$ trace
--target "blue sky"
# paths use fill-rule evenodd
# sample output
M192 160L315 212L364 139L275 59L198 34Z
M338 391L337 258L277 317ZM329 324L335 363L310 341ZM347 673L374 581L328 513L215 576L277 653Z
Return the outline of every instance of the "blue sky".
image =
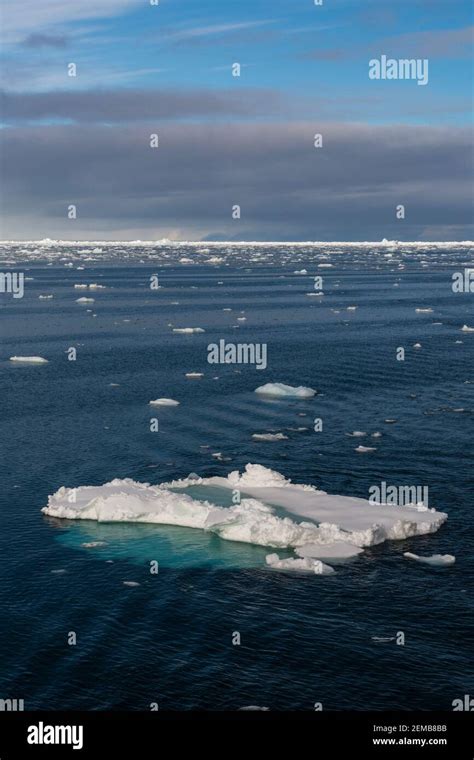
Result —
M2 87L5 93L3 111L5 149L11 146L6 164L5 229L1 237L27 235L118 237L131 236L224 237L275 239L375 238L386 225L374 203L363 222L343 213L349 198L366 196L366 207L386 190L388 200L407 191L410 200L423 191L423 182L438 182L439 196L456 195L440 219L440 198L433 198L430 212L426 192L418 213L403 230L404 237L431 236L438 226L440 239L468 233L469 175L460 173L458 183L452 170L470 162L467 133L472 114L472 4L466 0L398 0L323 0L322 7L307 0L162 0L154 7L146 0L38 0L27 9L15 0L3 0ZM126 205L127 188L114 216L109 203L98 203L83 185L94 181L94 165L107 173L113 187L113 165L123 163L123 154L114 156L109 144L129 138L132 155L139 132L150 133L150 124L156 131L172 129L174 155L180 153L176 138L181 128L185 153L193 139L201 146L214 134L216 151L201 168L194 154L189 158L210 184L216 183L216 209L221 195L219 183L228 188L237 177L236 194L250 198L252 213L238 233L220 213L203 215L200 202L182 198L189 189L184 171L179 187L171 153L165 168L180 201L172 210L161 186L156 187L157 216L154 220L147 169L136 161L145 181L141 215L136 178L133 184L133 203ZM284 229L279 209L272 223L266 185L242 174L260 168L260 174L272 175L272 193L277 179L273 169L281 163L281 186L288 208L325 187L324 208L332 197L333 225L312 223L310 199L306 217L297 214ZM70 139L72 167L81 153L77 191L70 180L64 182L64 199L56 177L42 176L46 196L32 208L31 188L41 167L32 154L31 143L39 140L50 162L55 162L55 146ZM328 150L324 155L332 169L298 188L301 156L291 148L304 123L311 131L336 135L338 156ZM375 81L368 78L368 60L381 56L429 59L429 83L421 87L414 80ZM375 173L370 154L371 141L389 156L404 140L410 155L409 190L398 173L402 156L392 156L395 179ZM62 206L75 191L85 213L73 232L62 217ZM346 169L359 172L358 182L347 176L347 187L329 180L344 172L343 157L353 142L362 163L346 160ZM252 139L275 154L259 159L259 150L247 166L242 153ZM222 152L226 133L235 150L235 165ZM422 162L419 188L415 188L413 161ZM124 174L117 172L117 187L134 170L131 163ZM237 61L242 66L240 78L233 77L230 66ZM77 77L67 77L67 65L72 62L77 65ZM435 171L425 172L431 149ZM334 224L347 217L348 225ZM109 138L103 150L104 130Z

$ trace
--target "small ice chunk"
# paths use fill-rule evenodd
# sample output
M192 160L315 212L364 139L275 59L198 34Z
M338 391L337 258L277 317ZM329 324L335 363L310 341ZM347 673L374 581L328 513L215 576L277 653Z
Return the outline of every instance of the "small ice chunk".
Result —
M417 308L414 310L418 313L432 313L434 309L430 308Z
M9 358L9 361L20 363L24 363L41 364L48 363L48 360L42 357L38 356L13 356Z
M260 434L256 433L252 434L252 439L260 441L272 441L287 440L288 438L287 436L280 432L274 434L272 433L264 433Z
M180 402L169 398L158 398L160 399L152 400L148 403L153 406L176 406L180 404Z
M349 306L348 305L347 310L352 311L358 310L356 309L359 307L355 306Z
M123 585L130 587L136 587L140 585L140 583L133 581L123 581Z
M368 447L360 445L359 446L355 448L355 451L359 453L366 453L376 451L376 448L374 447Z
M453 565L455 562L455 556L448 554L443 555L439 554L434 554L430 556L422 556L409 552L403 552L405 557L433 567L441 567Z
M315 390L311 388L302 386L295 387L278 382L276 383L268 383L255 389L255 393L278 398L310 398L317 394Z
M307 572L320 575L327 574L331 574L335 572L333 568L316 559L308 558L294 558L280 559L277 553L274 553L266 555L266 564L273 569L282 570L287 570L295 572Z
M461 331L466 332L474 332L474 327L471 327L466 324L465 323L461 329Z
M418 349L422 348L422 347L421 343L418 342L413 345L413 348Z
M49 295L39 295L39 300L49 300L53 299L53 295L51 294L47 294Z
M173 328L173 332L175 333L188 334L203 333L206 331L202 328L196 327L187 327L185 328Z
M353 437L363 437L367 435L367 433L363 431L354 431L351 433L346 434Z
M95 301L96 300L92 298L82 297L78 299L76 299L76 302L81 304L90 303L94 303Z
M204 373L194 372L190 372L185 374L185 377L193 379L198 378L200 378L204 376Z

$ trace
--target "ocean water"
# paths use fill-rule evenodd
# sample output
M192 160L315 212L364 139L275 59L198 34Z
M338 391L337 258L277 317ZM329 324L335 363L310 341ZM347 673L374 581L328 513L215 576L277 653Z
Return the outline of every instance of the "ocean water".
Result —
M452 293L452 274L473 265L469 246L217 246L204 253L191 246L72 246L45 244L0 247L0 270L25 273L25 297L0 294L0 387L2 400L0 530L0 697L25 699L25 709L148 710L152 702L167 710L234 710L251 703L277 710L311 710L318 701L326 710L451 709L452 700L474 693L473 506L474 333L460 331L463 324L474 326L473 293ZM264 564L270 549L222 540L203 531L167 526L63 521L43 516L40 510L59 486L99 485L119 476L156 484L189 475L226 475L250 462L273 468L298 483L311 483L331 493L366 497L372 484L428 485L430 506L448 513L448 521L436 534L374 546L329 577L270 571ZM268 344L268 367L207 364L207 345L220 340ZM263 400L253 390L267 381L310 386L319 391L313 399ZM404 552L455 554L456 564L434 570L403 558ZM17 365L7 360L11 355L40 355L50 360L44 366ZM147 403L158 396L179 399L179 407L152 409ZM255 432L283 432L289 439L275 442L252 441ZM324 298L311 298L315 275L323 278ZM205 333L189 335L172 333L172 327L202 327ZM382 433L382 437L357 439L346 434L356 430ZM102 283L107 289L84 292L73 284ZM353 450L361 443L377 450L364 455ZM159 432L150 432L150 417L159 418ZM314 418L323 419L323 432L313 432ZM406 347L405 362L395 360L399 346ZM150 290L151 276L158 274L160 289ZM93 305L75 303L82 296L95 298ZM77 361L68 361L68 348L77 348ZM199 380L184 377L190 371L205 373ZM149 574L152 560L159 562L159 574ZM392 640L400 632L406 637L403 647ZM92 540L105 543L92 549L81 545ZM77 645L68 645L69 632L76 632Z

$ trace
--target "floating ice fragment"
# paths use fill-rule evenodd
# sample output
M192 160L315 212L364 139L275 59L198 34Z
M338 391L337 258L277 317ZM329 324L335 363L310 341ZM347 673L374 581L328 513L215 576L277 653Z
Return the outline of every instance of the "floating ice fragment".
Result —
M448 554L443 555L439 554L435 554L430 556L420 556L416 554L409 552L403 552L405 557L433 567L441 567L453 565L455 562L455 556Z
M166 398L158 398L160 399L152 400L148 403L153 406L176 406L180 404L180 402L172 399Z
M286 440L289 438L281 432L274 434L270 433L266 433L260 434L256 433L252 434L252 439L260 441L273 441Z
M76 300L77 303L83 304L90 303L94 303L95 301L96 300L92 298L82 297Z
M255 389L256 394L270 396L280 398L312 398L316 393L314 389L302 386L295 387L281 383L268 383Z
M48 363L48 360L42 357L38 356L13 356L9 358L9 361L20 363L24 363L41 364Z
M192 327L189 327L185 328L173 328L173 332L178 333L186 334L203 333L205 332L205 330L201 328L197 327L191 328Z
M307 572L319 575L327 574L331 574L335 572L333 568L316 559L308 558L294 558L280 559L276 553L266 555L266 564L273 569L282 570L287 570L295 572Z
M376 451L376 448L374 447L368 447L360 445L359 446L355 448L355 451L359 453L366 453Z
M474 332L474 327L470 327L466 324L465 323L461 329L461 331L466 332Z

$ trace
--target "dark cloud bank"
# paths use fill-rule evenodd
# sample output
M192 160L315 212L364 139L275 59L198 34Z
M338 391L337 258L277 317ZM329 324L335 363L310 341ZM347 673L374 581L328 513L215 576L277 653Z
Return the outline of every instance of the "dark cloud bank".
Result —
M21 239L45 237L117 239L135 237L156 238L176 229L180 238L287 240L376 240L385 237L400 239L472 239L472 155L469 129L325 123L257 124L185 124L166 121L154 128L147 124L18 126L4 129L2 160L4 181L3 213L9 220L0 237ZM78 220L67 221L66 208L71 202L77 205ZM397 203L406 205L406 219L398 222L394 214ZM230 210L235 203L241 205L242 219L233 221ZM323 134L323 148L313 148L314 133ZM150 133L159 134L159 149L150 148Z

